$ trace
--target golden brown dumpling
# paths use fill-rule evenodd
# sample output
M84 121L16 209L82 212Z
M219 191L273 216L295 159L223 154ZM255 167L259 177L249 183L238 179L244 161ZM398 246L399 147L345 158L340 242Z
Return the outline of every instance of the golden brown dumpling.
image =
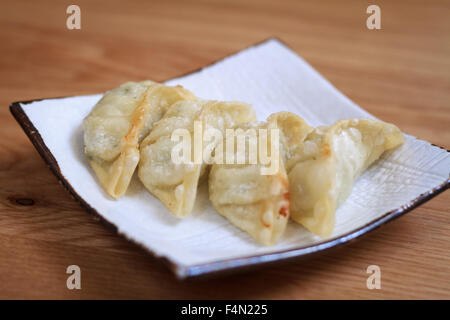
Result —
M249 155L250 145L247 141L247 146L244 151L239 151L236 142L235 149L235 159L239 158L239 152L243 152L245 163L238 164L213 164L209 176L209 191L210 199L214 207L220 214L228 219L232 224L248 233L259 242L265 245L273 245L279 240L285 229L289 218L289 197L287 176L280 154L273 158L278 164L278 169L271 174L262 174L261 169L263 165L258 153L258 159L252 163ZM270 137L270 132L275 126L264 123L250 123L236 126L235 130L242 129L241 133L249 142L251 135L246 133L253 132L259 139L260 129L267 129ZM271 150L271 138L267 138L267 150Z
M102 186L108 194L115 198L122 196L126 191L139 160L138 144L150 131L154 123L160 119L170 105L179 100L194 100L196 96L181 87L171 87L150 81L137 82L127 82L117 88L107 92L83 121L85 151L89 163L95 172Z
M201 128L197 135L201 138L205 129L214 128L222 132L226 129L236 124L255 120L255 113L252 107L248 104L237 102L195 101L182 101L172 105L162 119L156 123L149 136L145 138L140 147L141 155L141 160L139 164L138 175L145 187L154 195L160 199L175 216L184 217L191 213L196 198L198 181L205 170L206 165L202 160L198 162L194 161L194 127L200 123ZM187 132L192 148L190 162L177 163L172 160L172 151L181 142L172 140L172 133L177 129L183 129ZM206 143L203 148L206 148Z
M291 144L285 142L285 160L288 165L288 175L291 198L291 218L302 225L310 231L322 237L331 236L335 223L335 211L349 195L358 176L380 157L384 151L395 148L404 142L404 138L400 130L394 125L375 120L363 119L357 119L341 120L329 127L310 128L301 118L292 114L282 113L273 115L269 118L279 125L284 136L294 136L299 139ZM303 128L293 135L291 128ZM287 141L292 141L288 137Z

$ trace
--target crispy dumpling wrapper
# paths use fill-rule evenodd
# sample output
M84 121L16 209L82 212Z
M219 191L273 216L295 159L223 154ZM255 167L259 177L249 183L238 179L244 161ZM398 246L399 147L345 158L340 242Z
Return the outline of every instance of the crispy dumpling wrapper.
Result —
M96 174L102 186L109 195L115 198L122 196L126 191L140 158L138 147L139 143L150 131L154 123L160 119L171 104L181 100L192 100L197 99L192 93L180 87L171 87L150 81L137 82L127 82L117 88L107 92L83 121L85 151L89 163Z
M320 127L313 129L306 125L301 118L293 114L279 113L271 116L272 121L278 122L284 137L293 135L291 128L304 128L296 133L298 140L290 144L285 141L293 141L285 137L284 147L285 160L289 165L288 175L291 198L291 218L315 234L324 237L330 236L334 228L335 222L335 212L339 206L350 194L357 177L382 155L385 151L400 146L404 141L403 135L397 126L379 121L366 119L357 119L341 120L329 127Z
M214 208L234 225L249 234L260 243L266 245L275 244L283 234L289 218L289 196L287 175L280 155L274 160L278 162L278 170L272 174L262 174L261 169L263 165L258 153L257 161L252 163L249 156L250 144L247 139L247 146L244 151L245 155L245 163L237 164L213 164L209 176L209 195ZM233 129L242 129L245 133L249 129L254 129L258 138L260 129L266 129L270 134L270 129L276 127L267 123L251 123L238 126ZM267 140L267 150L271 150L271 141L270 136ZM240 156L235 142L235 161Z
M306 138L314 129L314 128L308 125L304 119L290 112L277 112L268 117L268 123L275 125L281 131L279 136L281 153L285 168L288 173L298 161L302 159L303 144Z
M191 213L195 202L198 183L208 165L202 161L195 161L194 139L202 139L204 130L208 128L215 128L221 132L237 124L256 120L255 112L249 104L237 102L195 101L182 101L171 106L161 120L156 123L149 136L145 138L140 147L141 155L141 160L139 164L138 175L145 187L154 195L161 200L168 209L177 217L185 217ZM172 158L172 150L183 141L172 141L172 133L177 129L187 129L191 143L191 153L190 162L175 163ZM207 146L215 148L214 140L212 143L203 143L201 157ZM200 123L202 127L197 127L197 135L194 134L194 127Z

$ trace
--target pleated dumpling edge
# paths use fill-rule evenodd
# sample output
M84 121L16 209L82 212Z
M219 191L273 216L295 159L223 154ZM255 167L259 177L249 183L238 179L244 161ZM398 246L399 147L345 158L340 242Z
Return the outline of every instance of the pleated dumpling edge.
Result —
M209 165L202 160L207 145L200 144L201 157L200 161L195 161L194 157L197 139L203 139L204 129L213 128L224 134L224 130L238 124L256 120L255 112L250 104L238 102L225 102L200 100L190 102L182 101L171 106L163 118L157 123L148 137L142 142L140 150L141 154L141 160L139 164L138 174L139 178L149 192L162 201L172 214L180 218L188 216L192 211L196 197L198 183ZM174 149L184 142L184 138L190 141L188 160L178 163L172 158ZM185 135L176 141L172 140L172 135L176 129L184 130Z
M374 162L387 150L395 148L404 143L404 137L401 131L394 125L375 120L365 119L344 119L337 122L330 127L319 127L313 130L305 139L302 146L298 151L300 155L297 162L288 173L291 196L291 218L315 234L325 238L332 234L335 224L335 214L338 207L349 195L358 176Z

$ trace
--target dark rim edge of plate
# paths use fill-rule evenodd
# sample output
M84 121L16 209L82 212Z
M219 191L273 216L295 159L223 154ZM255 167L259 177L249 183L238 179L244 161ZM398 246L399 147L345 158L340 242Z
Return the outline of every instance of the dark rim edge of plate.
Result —
M125 234L119 232L118 227L102 216L98 211L93 208L77 193L68 180L64 177L56 160L51 152L46 145L38 131L28 117L21 106L21 102L13 102L10 106L10 111L38 152L44 160L46 164L64 187L70 194L87 212L93 216L95 220L99 221L109 229L125 238L127 240L140 247L155 258L159 260L168 267L172 272L176 274L179 266L166 257L159 256L140 243L130 238ZM38 99L36 101L46 100L44 99ZM26 101L27 104L34 101Z
M293 248L270 253L220 260L192 266L187 266L179 264L166 257L160 256L150 249L137 241L118 231L118 227L109 221L87 203L74 189L62 173L56 160L39 133L24 111L21 105L49 99L60 99L69 97L58 97L56 98L45 98L14 102L10 106L10 111L30 140L49 168L77 202L98 221L107 227L142 249L153 257L167 266L179 279L198 278L205 275L210 276L227 271L236 271L277 262L284 262L288 260L300 258L348 243L407 213L441 193L450 188L450 179L445 180L444 182L398 208L390 211L378 218L358 228L338 237L300 248ZM175 80L198 72L221 61L226 58L249 48L256 47L270 40L275 40L293 52L297 54L294 50L278 38L271 37L241 50L237 51L206 65L168 80ZM431 143L429 144L449 152L446 148Z

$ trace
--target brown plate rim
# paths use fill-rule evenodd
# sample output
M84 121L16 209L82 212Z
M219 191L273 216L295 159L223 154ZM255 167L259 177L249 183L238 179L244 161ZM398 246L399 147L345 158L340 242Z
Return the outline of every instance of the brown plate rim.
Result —
M448 189L450 185L450 179L424 193L398 208L388 212L363 226L338 237L308 246L283 250L266 254L255 255L222 260L191 266L184 266L173 261L168 258L156 255L154 251L118 232L118 228L93 208L77 193L68 180L64 177L56 160L39 133L24 111L21 105L43 100L52 99L68 98L67 96L57 98L48 98L14 102L10 106L10 111L48 166L62 184L66 188L76 201L80 203L85 210L106 226L143 249L152 256L166 264L169 268L179 279L208 277L230 272L239 271L276 262L282 262L300 258L348 243L409 212ZM195 73L206 67L221 61L227 57L246 49L242 49L216 61L198 69L173 78L178 79ZM274 40L285 46L295 53L291 48L278 38L269 38L249 47L255 47L270 40ZM450 151L434 144L429 144L444 150Z

